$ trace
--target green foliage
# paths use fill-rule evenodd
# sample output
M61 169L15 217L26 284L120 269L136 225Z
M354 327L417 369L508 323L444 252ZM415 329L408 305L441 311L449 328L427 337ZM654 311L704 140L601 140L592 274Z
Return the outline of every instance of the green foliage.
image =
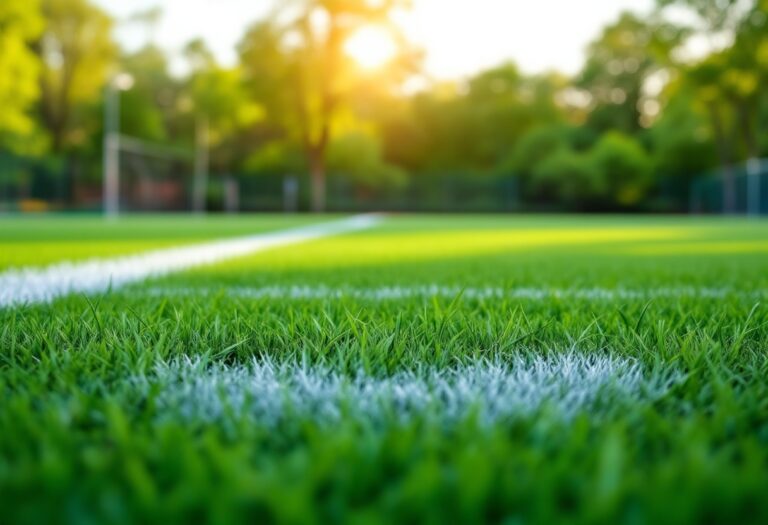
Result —
M150 45L122 58L122 69L134 79L132 88L120 93L120 119L121 131L128 135L159 142L167 141L169 134L169 113L175 110L178 88L177 83L172 79L168 70L168 60L163 51L155 46Z
M569 129L559 126L548 126L534 128L522 137L515 145L513 152L506 165L511 170L522 173L529 173L536 169L538 165L559 150L569 147Z
M262 84L256 90L258 103L263 106L279 127L283 139L295 142L305 154L312 181L312 206L315 211L322 211L325 206L325 177L328 146L350 116L349 108L356 91L362 85L366 85L366 75L344 51L344 43L357 30L372 24L380 24L390 29L400 47L399 54L405 54L404 41L387 20L387 14L404 3L400 0L389 0L372 4L362 0L345 1L303 0L294 4L273 19L255 24L247 33L240 45L241 58L246 78ZM410 66L410 61L396 57L386 67L387 73L376 77L379 85L393 85L403 78L403 67ZM326 21L322 24L313 23L321 15Z
M0 109L0 147L5 147L17 151L29 150L29 141L36 131L37 125L31 114L32 105L36 102L40 94L37 78L40 70L40 60L33 52L30 46L43 30L43 23L39 3L34 0L4 0L0 6Z
M195 74L191 80L190 90L196 112L206 116L211 127L211 142L215 145L225 140L240 130L245 129L260 121L263 117L263 109L248 97L241 80L241 72L237 69L226 69L218 67L211 67Z
M328 154L328 166L330 171L347 177L356 182L368 188L389 187L396 187L404 185L407 181L405 171L395 166L387 164L382 157L381 146L375 138L361 133L340 136L331 143Z
M242 168L251 173L284 175L289 174L297 174L306 172L306 165L301 151L297 149L296 145L290 142L276 141L271 141L251 153L245 160Z
M587 203L598 201L599 191L599 169L586 154L576 152L566 147L560 147L540 162L535 165L532 172L531 189L534 194L555 197L551 200L564 204L572 209L577 209Z
M686 31L671 24L650 18L646 19L630 13L622 13L617 21L604 28L599 38L590 44L587 61L575 84L590 92L594 108L589 118L590 125L601 131L618 131L626 133L635 133L643 127L647 127L654 115L649 115L642 109L648 99L644 89L649 78L671 64L674 51L685 41Z
M113 20L103 11L85 0L41 0L45 21L44 31L38 47L43 64L41 77L42 95L40 104L42 119L49 134L54 152L59 153L71 147L83 146L97 128L98 120L86 119L88 107L94 105L99 100L116 58L117 50L112 37Z
M717 162L714 145L708 125L706 114L701 110L689 90L678 89L671 97L660 117L649 131L649 135L657 173L677 176L690 179L712 167Z
M208 123L210 144L215 147L231 139L238 133L249 128L264 118L264 108L254 101L254 97L250 96L240 68L223 68L216 63L212 54L201 40L193 40L186 45L185 53L192 71L187 88L192 101L192 111L198 115L204 117Z
M415 144L407 143L403 147L418 147L422 157L415 163L421 171L450 171L460 169L482 173L489 173L510 168L509 162L510 150L533 128L551 125L564 121L564 115L556 104L555 97L563 83L561 78L555 75L524 77L513 64L506 64L480 73L468 82L466 92L462 92L455 86L444 86L413 100L413 118L421 129ZM404 140L399 134L390 140Z
M733 43L723 49L714 51L700 60L685 72L684 80L692 87L708 114L709 126L724 177L726 187L724 209L732 209L735 192L729 166L740 160L758 157L766 152L762 145L759 131L763 112L768 99L758 86L768 78L766 55L768 40L765 35L768 27L768 4L761 0L744 3L733 1L717 3L704 0L662 0L661 5L675 5L686 9L697 18L699 35L705 35L720 32L733 35Z
M760 87L768 83L768 7L764 1L657 0L659 9L647 14L624 12L604 27L588 46L585 64L572 78L557 73L525 74L510 60L458 82L428 82L413 92L423 78L420 52L409 44L389 14L409 4L400 0L382 2L303 0L282 5L252 24L239 42L239 64L223 68L202 40L192 40L182 51L189 67L183 78L170 73L168 53L152 43L151 33L162 12L154 8L117 22L88 0L4 1L0 12L0 147L26 155L47 153L80 183L100 179L104 87L121 70L134 76L134 87L120 94L122 133L189 149L195 144L196 129L207 129L212 172L231 174L247 173L311 175L314 208L323 208L325 173L330 167L338 178L344 172L350 192L389 199L398 189L419 187L417 202L450 201L448 188L483 187L491 178L516 191L521 208L560 208L594 210L654 208L660 199L672 199L665 209L683 210L688 206L688 181L720 163L732 202L736 193L729 166L768 155L768 92ZM392 35L397 54L377 70L365 70L344 50L347 39L366 26L381 29ZM116 22L147 26L147 45L133 53L121 52L113 41ZM698 58L684 58L689 38L713 35L727 44ZM679 187L674 196L662 195L672 185ZM672 16L672 8L686 12L688 17ZM24 180L8 169L7 179ZM610 133L620 133L629 140L618 140ZM622 164L615 155L630 155ZM360 159L350 152L359 146ZM630 139L644 147L629 146Z
M561 203L573 209L596 207L618 208L636 206L645 198L653 183L653 166L651 158L638 141L629 136L614 132L603 134L599 140L591 149L581 152L574 149L573 142L573 130L561 126L535 128L520 140L507 163L508 168L520 176L527 196L550 203Z
M637 141L628 136L615 132L611 132L602 136L590 153L590 161L597 175L597 179L594 185L595 195L604 202L612 202L620 206L635 206L642 202L653 182L653 167L651 158Z

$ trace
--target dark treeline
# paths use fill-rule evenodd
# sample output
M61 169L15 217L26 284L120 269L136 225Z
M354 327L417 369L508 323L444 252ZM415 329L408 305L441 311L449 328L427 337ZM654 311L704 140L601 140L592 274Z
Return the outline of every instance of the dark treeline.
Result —
M723 208L735 207L734 165L768 154L768 11L768 0L660 0L652 14L624 13L593 38L581 71L572 77L554 72L527 76L510 61L459 82L432 82L422 71L422 51L413 47L390 21L390 10L402 8L400 0L380 2L308 0L254 22L239 41L237 66L220 66L202 40L190 41L183 51L185 75L172 75L169 55L152 42L153 29L162 13L153 9L119 22L86 0L3 0L0 11L0 157L32 159L67 177L61 182L71 206L88 200L88 188L97 196L102 174L102 142L105 87L120 75L130 74L132 85L120 94L121 133L160 144L188 148L195 143L195 129L206 126L212 181L225 174L236 174L241 181L279 179L288 174L299 174L308 207L319 211L327 207L326 188L343 188L351 200L389 205L410 194L409 207L445 202L448 187L457 201L477 199L477 210L501 193L520 209L585 210L680 210L687 206L691 179L716 168L723 176ZM375 26L388 32L396 50L379 68L364 68L349 55L344 45L362 28ZM134 53L121 50L114 33L122 24L147 33L146 45ZM5 186L29 184L29 170L7 167L0 169ZM706 42L708 51L693 56L691 42Z

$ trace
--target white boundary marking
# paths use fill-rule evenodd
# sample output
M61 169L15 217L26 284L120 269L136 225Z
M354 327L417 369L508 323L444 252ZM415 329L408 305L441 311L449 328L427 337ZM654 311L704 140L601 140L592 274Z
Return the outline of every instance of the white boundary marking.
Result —
M505 299L544 300L555 298L593 300L646 300L654 298L679 298L683 297L719 299L730 297L740 297L758 299L768 297L768 290L744 291L726 287L697 287L691 286L647 288L643 289L591 287L582 288L512 287L466 287L432 284L428 285L402 285L371 287L312 285L289 285L256 287L238 286L206 287L160 286L131 290L130 294L135 296L166 297L205 297L221 293L230 297L253 300L268 299L317 300L347 298L372 301L389 301L409 299L438 297L452 299L460 295L469 300L501 300Z
M310 420L322 425L331 425L347 420L381 423L392 421L402 423L417 418L430 418L442 424L455 424L473 416L485 425L546 410L567 420L585 412L594 415L613 413L632 403L656 401L686 377L671 367L649 372L634 358L584 353L572 350L561 354L545 356L512 356L504 359L478 360L445 368L425 367L397 372L389 376L373 376L362 371L345 375L323 365L306 366L296 362L279 363L266 358L236 365L227 365L188 357L162 363L145 375L131 377L128 382L140 397L152 396L160 419L183 419L207 423L222 422L245 418L267 426Z
M328 236L370 228L380 221L382 217L375 215L358 215L350 218L281 231L271 232L143 253L115 258L92 259L76 263L68 262L57 263L46 267L13 269L0 274L0 308L21 304L46 302L71 293L98 293L156 276L162 275L196 266L214 263L228 259L282 246L299 243Z

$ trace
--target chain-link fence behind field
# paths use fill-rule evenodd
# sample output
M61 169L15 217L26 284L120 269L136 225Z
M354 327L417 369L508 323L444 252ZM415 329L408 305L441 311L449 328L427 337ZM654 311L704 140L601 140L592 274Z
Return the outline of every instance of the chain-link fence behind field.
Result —
M768 215L768 159L759 159L747 163L713 171L698 178L692 183L690 193L690 212L695 213L720 213L758 215Z
M72 170L66 169L64 163L51 158L31 158L0 151L0 211L41 211L65 208L71 200L74 189Z
M403 185L392 187L368 186L341 174L329 173L327 181L327 210L357 212L382 210L428 212L477 212L498 213L514 211L603 211L564 208L556 203L547 204L526 198L520 180L513 175L484 176L473 173L456 172L433 174L414 174ZM67 162L51 158L29 158L0 151L0 211L102 210L102 174L97 164L90 172L82 167L90 164L71 159ZM693 179L660 176L652 195L635 211L750 214L768 214L768 158L731 168L726 177L721 168ZM119 204L122 211L188 211L192 209L194 178L194 162L189 154L155 154L125 150L119 156L120 174ZM214 174L209 177L206 193L206 208L210 211L250 212L267 211L305 211L310 208L309 179L307 175L285 175L276 173Z
M520 209L517 180L513 177L471 177L459 175L429 176L414 176L405 185L394 187L368 187L340 175L329 174L327 181L327 210L332 211L360 212L382 210L395 211L454 212L506 212ZM237 188L237 199L239 211L300 211L309 209L310 197L309 191L310 185L308 176L251 174L247 175L212 176L209 188L209 209L219 210L228 208L226 200L232 202L232 197L226 198L228 186L230 194L234 184Z
M48 157L27 157L0 151L0 211L67 211L71 210L98 211L103 207L103 183L101 166L92 162L80 162L75 158L71 158L66 162ZM122 211L189 211L192 205L193 163L189 155L161 155L125 150L119 153L119 206ZM89 171L83 166L92 166Z

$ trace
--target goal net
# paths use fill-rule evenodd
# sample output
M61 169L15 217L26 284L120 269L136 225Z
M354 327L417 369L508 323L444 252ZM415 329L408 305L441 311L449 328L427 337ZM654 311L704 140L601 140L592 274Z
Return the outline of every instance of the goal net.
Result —
M120 211L184 211L192 209L195 190L195 161L194 150L159 144L121 135L117 147L117 169L119 180L118 202Z

